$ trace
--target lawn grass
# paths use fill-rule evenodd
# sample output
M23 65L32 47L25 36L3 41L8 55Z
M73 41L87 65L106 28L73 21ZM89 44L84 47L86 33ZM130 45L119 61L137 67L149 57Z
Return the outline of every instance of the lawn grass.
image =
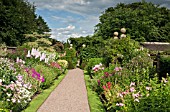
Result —
M100 99L97 93L90 88L90 81L89 83L90 76L86 73L88 72L84 72L84 76L86 84L87 92L88 96L88 100L90 108L90 112L105 112L105 110L101 101L100 100Z
M28 107L24 110L21 112L37 112L38 109L48 97L51 93L58 85L66 75L67 73L66 71L66 73L59 76L57 80L55 80L53 85L49 88L45 90L40 94L33 99L30 103Z

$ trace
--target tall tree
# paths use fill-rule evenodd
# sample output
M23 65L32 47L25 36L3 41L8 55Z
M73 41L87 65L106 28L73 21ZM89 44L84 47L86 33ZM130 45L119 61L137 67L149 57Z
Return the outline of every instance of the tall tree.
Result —
M151 3L148 3L144 1L140 2L138 2L126 5L121 3L116 6L115 8L111 7L105 10L105 11L100 17L100 23L97 24L95 33L103 37L103 39L107 39L111 37L113 37L113 33L116 31L120 32L119 31L119 29L123 27L127 28L127 33L131 35L131 38L136 40L139 41L170 41L170 20L170 10L164 7L160 7L159 5L155 5Z
M35 6L34 6L28 2L23 0L0 0L0 24L1 22L0 31L0 35L2 42L4 42L9 46L16 46L21 44L27 39L25 39L23 34L26 34L36 32L39 30L37 22L38 22L37 17L37 16L35 13Z
M39 15L36 21L38 22L36 22L38 27L38 32L39 34L43 34L45 32L50 32L51 31L48 26L47 24L41 16Z

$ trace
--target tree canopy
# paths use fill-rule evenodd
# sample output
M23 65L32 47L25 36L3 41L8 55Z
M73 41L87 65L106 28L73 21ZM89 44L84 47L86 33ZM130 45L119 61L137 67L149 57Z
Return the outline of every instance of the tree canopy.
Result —
M136 40L139 41L152 41L169 42L170 40L170 10L164 7L160 7L159 5L151 4L153 3L148 3L144 1L140 2L137 2L129 4L125 4L121 3L119 4L115 7L111 7L105 10L101 16L99 17L100 21L96 26L96 28L95 33L98 35L103 37L103 39L107 39L113 37L113 33L116 31L120 32L120 28L124 27L127 29L127 33L131 35L131 38Z
M34 32L37 32L41 34L45 32L49 32L50 30L46 23L41 16L37 17L37 16L35 13L35 6L24 0L0 0L0 24L1 22L0 31L0 43L6 42L5 43L9 46L15 46L20 45L26 41L26 38L24 38L24 34L30 34Z

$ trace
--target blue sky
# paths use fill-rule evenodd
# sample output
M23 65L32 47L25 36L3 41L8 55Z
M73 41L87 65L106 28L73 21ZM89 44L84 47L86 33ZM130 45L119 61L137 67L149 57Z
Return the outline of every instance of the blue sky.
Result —
M134 2L141 1L142 0L27 0L31 3L35 3L34 4L36 7L36 11L37 15L41 15L47 23L50 28L51 29L52 29L51 35L52 33L51 38L54 38L60 41L65 41L70 37L77 37L91 35L94 33L94 27L98 22L99 24L99 17L102 13L103 11L109 7L115 7L116 5L117 4L121 2L126 4ZM150 2L164 6L170 9L170 0L144 0Z

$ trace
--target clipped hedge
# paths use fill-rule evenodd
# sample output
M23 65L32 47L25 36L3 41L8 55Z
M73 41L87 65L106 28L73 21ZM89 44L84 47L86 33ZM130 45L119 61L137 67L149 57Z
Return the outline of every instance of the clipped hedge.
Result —
M66 56L65 56L60 59L63 59L67 61L68 63L68 69L72 69L76 68L77 60L76 54L76 50L73 48L68 48L70 49L66 49Z
M164 56L160 56L159 63L159 71L160 77L166 77L167 72L169 75L170 73L170 56L166 55L162 55Z

